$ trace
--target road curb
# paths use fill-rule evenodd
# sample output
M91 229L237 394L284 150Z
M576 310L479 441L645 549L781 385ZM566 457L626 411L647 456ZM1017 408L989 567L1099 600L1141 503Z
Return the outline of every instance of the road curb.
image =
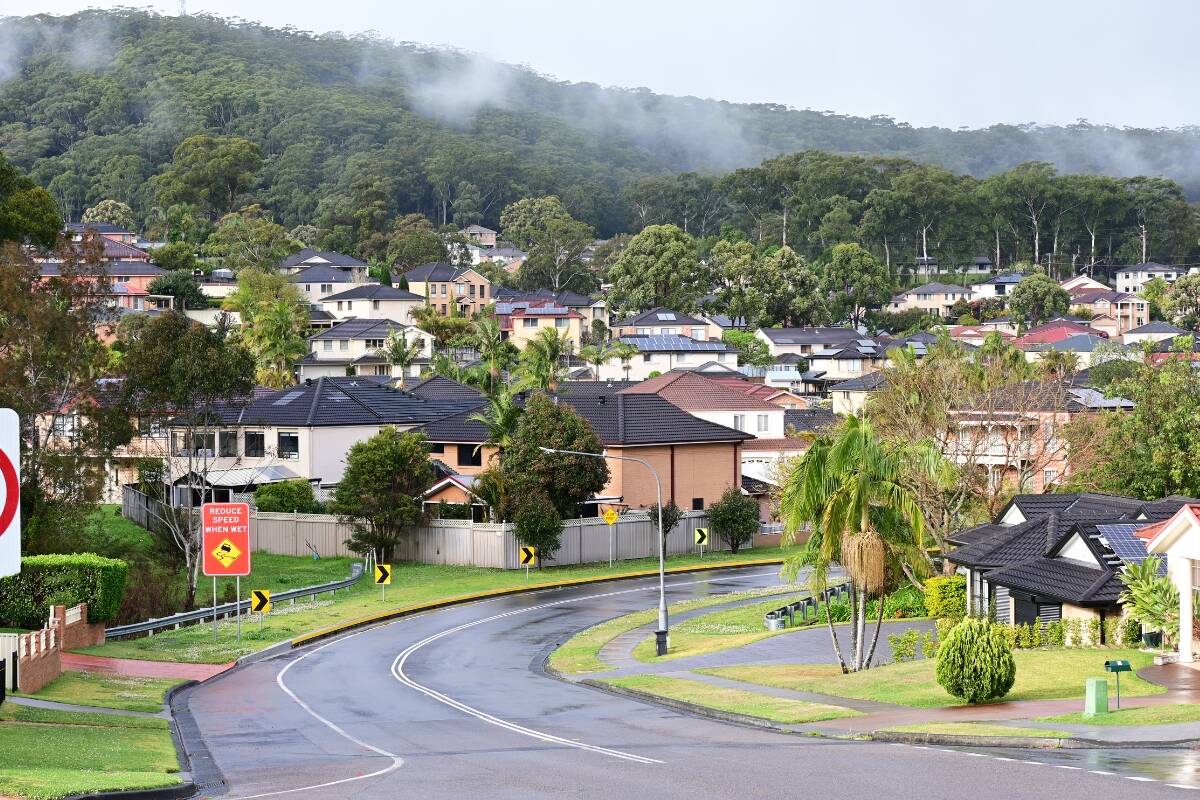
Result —
M141 800L183 800L195 796L198 791L197 787L189 781L174 786L155 789L127 790L69 795L63 800L98 800L102 799Z
M521 586L462 595L422 604L394 609L337 624L305 634L290 640L290 648L296 648L359 628L383 622L431 611L479 601L538 591L573 587L606 582L638 579L657 576L660 571L653 569L615 575L600 576ZM671 576L726 569L734 569L783 564L782 558L727 562L709 565L692 565L667 569L664 574Z

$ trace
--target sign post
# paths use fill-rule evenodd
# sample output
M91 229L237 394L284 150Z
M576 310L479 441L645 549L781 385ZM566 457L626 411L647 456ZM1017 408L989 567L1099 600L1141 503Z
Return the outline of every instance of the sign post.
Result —
M259 628L259 632L261 636L263 625L263 620L265 615L271 611L270 589L256 589L251 591L251 611L258 613Z
M376 562L374 569L374 577L375 583L381 586L381 598L385 603L386 599L386 586L391 584L392 576L392 570L390 564L383 564Z
M520 549L520 563L525 566L527 581L529 577L530 564L536 560L537 556L537 548L529 546L522 546Z
M0 409L0 488L3 492L0 502L0 577L17 574L21 568L20 530L21 526L20 487L20 450L21 438L19 417L13 409Z
M614 529L613 527L618 520L619 516L615 510L610 508L603 513L603 518L609 527L609 567L613 567L614 555Z
M235 586L238 641L240 642L241 624L240 605L240 577L249 574L251 570L250 535L250 512L248 503L204 503L201 508L203 574L213 577L213 605L214 637L217 630L217 612L216 577L235 577Z
M706 528L699 527L694 530L695 542L698 547L701 558L703 557L704 547L708 540L708 529Z

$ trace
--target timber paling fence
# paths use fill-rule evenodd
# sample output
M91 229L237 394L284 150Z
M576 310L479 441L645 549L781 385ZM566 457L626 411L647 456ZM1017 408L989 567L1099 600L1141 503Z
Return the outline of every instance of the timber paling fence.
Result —
M395 559L430 564L520 569L520 547L512 523L476 523L466 520L433 520L415 529L396 550ZM632 511L622 515L612 527L601 518L565 519L561 546L546 562L556 565L565 565L657 557L657 536L647 511ZM335 515L261 512L251 509L251 550L273 554L303 556L316 552L323 557L356 555L344 545L352 530ZM162 531L166 505L159 500L149 497L132 486L125 486L121 514L143 528ZM694 529L708 525L705 512L687 512L667 537L666 548L667 555L697 552ZM727 546L711 537L705 550L728 550Z

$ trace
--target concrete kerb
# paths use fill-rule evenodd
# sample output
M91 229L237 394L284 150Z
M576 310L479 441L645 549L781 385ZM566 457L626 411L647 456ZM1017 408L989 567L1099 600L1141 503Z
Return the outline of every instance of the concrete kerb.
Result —
M397 608L323 628L290 640L290 648L296 648L359 628L444 608L530 592L542 591L616 581L639 579L657 576L660 571L653 569L615 575L599 576L512 587L452 597L413 606ZM707 565L692 565L667 569L664 573L669 576L726 569L747 568L783 564L784 558L726 562Z

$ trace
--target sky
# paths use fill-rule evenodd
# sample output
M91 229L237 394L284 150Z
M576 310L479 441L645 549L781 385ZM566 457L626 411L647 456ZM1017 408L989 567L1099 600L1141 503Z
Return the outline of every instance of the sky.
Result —
M188 13L208 13L315 31L372 32L393 40L448 46L519 64L554 78L740 102L767 102L857 116L886 115L917 126L982 127L996 123L1068 124L1078 120L1148 128L1200 125L1200 63L1191 55L1200 5L1189 0L1039 0L649 0L456 0L452 2L337 0L186 0ZM87 7L137 6L178 14L180 0L24 0L20 13L67 14Z

